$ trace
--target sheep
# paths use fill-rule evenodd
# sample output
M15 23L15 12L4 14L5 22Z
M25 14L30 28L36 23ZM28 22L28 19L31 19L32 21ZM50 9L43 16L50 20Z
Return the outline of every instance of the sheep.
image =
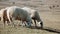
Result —
M8 8L7 9L7 17L11 23L10 16L12 19L12 21L16 19L15 18L19 16L20 20L28 22L27 23L27 25L25 26L30 27L31 25L32 20L31 20L30 16L27 11L24 10L17 6L12 6Z
M1 19L3 19L4 26L5 25L5 21L7 21L5 10L6 9L1 9L0 11L1 17Z
M3 19L4 26L7 20L8 25L10 23L7 17L7 10L4 8L0 10L1 18L2 21Z
M36 23L36 19L39 25L41 24L41 28L43 28L43 23L39 15L38 11L27 7L23 7L22 9L26 10L29 14L32 19L34 20L35 24L36 28L37 27Z

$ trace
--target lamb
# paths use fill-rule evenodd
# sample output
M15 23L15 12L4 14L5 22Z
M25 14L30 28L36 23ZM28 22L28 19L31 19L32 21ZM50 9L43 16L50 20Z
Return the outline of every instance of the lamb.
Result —
M35 26L37 26L36 23L37 25L36 21L37 19L38 24L41 24L41 28L43 28L43 23L39 15L38 11L35 10L27 7L26 7L21 8L25 10L29 13L30 17L34 20L35 24Z

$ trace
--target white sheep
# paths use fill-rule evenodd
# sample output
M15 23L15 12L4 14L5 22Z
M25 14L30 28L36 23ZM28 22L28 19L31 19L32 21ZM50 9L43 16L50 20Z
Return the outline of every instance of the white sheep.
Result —
M27 26L30 27L31 25L32 20L31 20L30 16L27 11L24 10L19 7L15 6L10 6L12 7L7 8L7 16L10 22L11 22L10 17L11 17L13 21L16 17L19 17L20 20L25 21L27 22Z
M34 20L35 24L35 26L38 26L36 24L38 24L40 26L41 23L41 28L43 28L43 23L39 15L38 11L27 7L23 7L22 9L26 10L30 15L30 17ZM39 23L36 23L36 19L37 21Z
M0 10L0 16L1 14L0 18L1 16L1 21L2 19L5 26L6 20L8 24L9 22L9 21L7 17L7 10L4 8Z

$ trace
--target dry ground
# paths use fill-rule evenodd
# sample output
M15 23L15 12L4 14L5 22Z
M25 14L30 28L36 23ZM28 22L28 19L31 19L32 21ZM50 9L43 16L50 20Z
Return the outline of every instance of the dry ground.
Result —
M44 28L46 28L46 29L43 29L43 30L42 29L30 29L31 28L21 27L21 26L11 27L11 26L5 26L5 27L3 27L3 22L2 21L0 22L0 34L59 34L55 32L50 32L49 30L52 30L53 31L52 29L55 29L56 30L57 29L57 30L60 30L60 5L59 2L60 2L60 0L15 0L15 1L11 1L11 0L10 1L0 1L0 9L10 6L20 6L20 7L23 7L26 6L31 8L33 8L39 11L40 16L42 20L44 22ZM12 3L15 2L15 4ZM47 30L47 28L49 29ZM46 27L48 27L46 28Z

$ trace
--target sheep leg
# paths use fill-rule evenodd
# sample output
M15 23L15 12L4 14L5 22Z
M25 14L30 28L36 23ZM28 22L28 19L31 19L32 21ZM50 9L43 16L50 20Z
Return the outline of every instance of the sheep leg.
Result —
M3 19L4 26L5 28L5 19Z
M26 26L26 22L24 21L22 21L23 27Z
M14 27L15 27L14 21L14 17L13 16L10 20L12 19L11 23L13 28Z
M8 19L7 21L8 25L11 25L8 23L10 23Z
M3 25L5 29L5 22L6 20L3 16L3 22L4 24Z
M41 28L43 28L43 22L41 20L41 24L40 22L41 25Z
M36 19L35 21L34 19L35 27L37 27L36 23Z

